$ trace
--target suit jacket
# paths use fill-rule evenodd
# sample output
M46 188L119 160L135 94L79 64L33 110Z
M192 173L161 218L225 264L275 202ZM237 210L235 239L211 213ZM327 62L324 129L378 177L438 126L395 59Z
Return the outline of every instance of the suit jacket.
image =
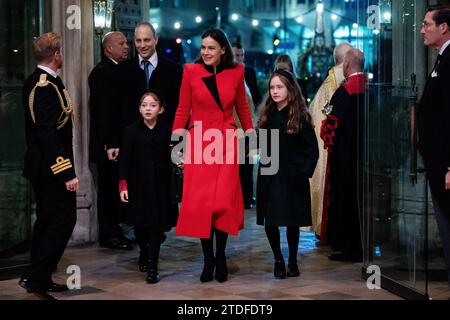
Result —
M445 191L445 175L450 165L450 95L448 91L450 80L450 45L444 51L438 65L429 75L422 97L418 113L419 150L422 156L432 190L434 195L447 212L450 212L450 201L449 191Z
M111 90L116 86L114 82L118 79L117 75L118 67L112 60L107 57L97 64L91 72L88 79L90 92L89 102L90 118L90 143L89 150L90 160L97 163L106 158L105 146L108 140L109 128L111 113L111 108L116 100L116 96L117 90Z
M109 147L119 147L122 139L125 128L129 125L140 119L139 108L139 102L142 95L147 91L145 75L139 64L139 59L136 54L136 57L124 62L119 65L117 84L115 89L120 95L114 105L111 123ZM166 102L165 111L159 119L171 127L178 103L182 74L181 66L158 55L158 65L153 71L149 83L149 89L153 89L157 91Z
M257 84L257 80L256 73L254 69L248 66L245 66L244 73L245 81L250 91L251 96L255 107L255 109L257 109L262 100L262 97Z
M23 102L25 118L25 122L27 149L25 155L23 176L34 182L66 182L76 177L74 168L74 164L72 144L72 104L60 77L55 78L51 75L41 69L37 68L26 80L23 89ZM30 95L33 101L30 101Z

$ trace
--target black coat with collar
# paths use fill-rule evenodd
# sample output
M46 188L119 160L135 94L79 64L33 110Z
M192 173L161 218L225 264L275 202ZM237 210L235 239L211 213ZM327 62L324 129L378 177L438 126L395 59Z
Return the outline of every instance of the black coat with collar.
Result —
M258 171L257 190L257 224L269 226L311 226L311 202L309 178L313 175L317 162L319 154L317 139L312 125L304 121L301 129L297 134L287 134L287 123L290 109L286 107L280 111L275 108L268 114L267 122L263 129L267 129L269 137L271 130L277 130L279 134L279 140L277 144L279 157L279 167L274 175L263 175L261 169L275 164L273 158L269 166L261 163ZM272 146L269 138L267 148L267 154L272 155L276 146Z
M137 54L136 57L120 64L119 68L117 81L115 89L120 95L114 105L111 124L109 147L119 147L122 140L125 127L135 122L140 118L139 109L139 102L142 95L147 91L145 75L139 64L139 58ZM152 72L149 84L149 88L157 91L162 96L166 103L165 111L159 119L164 122L171 128L178 104L182 75L182 70L181 66L159 55L157 67Z
M448 46L443 53L439 63L435 69L429 75L422 97L418 114L419 150L422 156L433 193L445 210L450 213L450 191L445 191L445 175L450 167L450 95L449 91L450 85L450 46Z
M90 140L89 151L90 161L97 163L105 159L106 155L105 146L108 140L110 119L111 115L111 108L114 102L118 98L113 95L118 91L111 89L115 86L115 82L119 78L117 77L118 65L108 58L105 58L94 67L88 78L90 94L89 100L90 122Z

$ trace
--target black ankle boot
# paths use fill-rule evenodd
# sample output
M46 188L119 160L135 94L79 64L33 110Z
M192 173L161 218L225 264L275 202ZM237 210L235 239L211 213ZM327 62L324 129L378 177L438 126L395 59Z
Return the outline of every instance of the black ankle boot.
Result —
M214 260L210 260L206 261L205 259L203 270L202 273L200 277L200 281L203 282L208 282L213 280L213 276L215 267L216 264Z
M279 279L283 279L286 278L286 269L284 260L278 260L280 261L275 261L274 266L274 277Z
M297 277L301 274L300 273L297 262L289 262L288 265L288 269L287 276L290 277Z
M223 257L217 257L216 260L216 270L215 277L218 282L222 282L221 283L226 281L228 276L228 270L227 266L226 257L225 256Z
M150 284L154 284L158 282L159 281L158 276L157 267L157 263L154 262L150 260L148 269L147 274L146 282Z

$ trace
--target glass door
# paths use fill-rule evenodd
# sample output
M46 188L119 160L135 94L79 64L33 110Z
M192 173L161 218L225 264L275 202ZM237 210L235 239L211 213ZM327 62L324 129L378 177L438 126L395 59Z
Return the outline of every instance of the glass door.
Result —
M28 182L22 177L23 157L25 149L25 136L22 97L22 88L25 78L34 68L34 62L31 53L31 45L34 37L38 35L41 23L39 19L43 1L23 1L1 0L0 5L0 41L2 45L0 51L0 187L0 280L19 274L21 268L25 267L29 261L29 252L31 236L32 217L31 192Z
M427 5L426 1L403 0L399 1L368 1L367 5L378 14L378 20L374 21L368 36L371 46L366 49L373 58L367 64L372 79L368 85L365 105L364 142L366 147L364 152L362 202L365 254L364 269L375 266L380 270L382 287L406 298L432 298L436 293L436 284L446 283L440 240L436 225L422 162L417 150L417 128L416 121L417 105L428 74L427 52L420 33L421 24Z

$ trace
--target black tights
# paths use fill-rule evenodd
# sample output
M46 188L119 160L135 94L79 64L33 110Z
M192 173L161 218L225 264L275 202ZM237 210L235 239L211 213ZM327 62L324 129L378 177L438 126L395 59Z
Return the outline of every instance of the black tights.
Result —
M212 228L211 229L211 233L210 238L201 238L201 243L205 262L215 262L215 257L220 260L225 260L225 251L228 235L228 234L222 231ZM214 258L214 253L213 246L214 234L216 237L216 255Z
M148 258L151 262L157 265L159 256L161 241L161 237L163 232L161 228L157 227L136 227L135 225L134 230L136 239L141 251L141 255Z
M280 241L280 232L278 226L266 226L265 231L268 239L276 261L284 260L281 250ZM288 242L289 252L289 263L297 263L297 254L299 242L299 233L300 235L299 227L287 227L287 231L286 233Z

